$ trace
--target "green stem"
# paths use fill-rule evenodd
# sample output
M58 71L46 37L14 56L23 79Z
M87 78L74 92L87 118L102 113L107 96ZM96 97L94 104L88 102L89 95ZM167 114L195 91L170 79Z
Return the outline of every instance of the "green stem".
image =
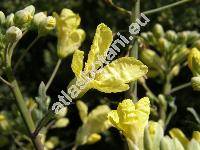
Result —
M50 78L47 83L45 89L47 91L51 84L60 66L62 61L62 59L58 59L57 63Z
M165 95L169 95L171 90L171 85L170 80L171 82L169 74L167 72L165 79L165 83L163 88L163 92Z
M19 110L23 120L26 126L31 139L33 144L36 149L37 150L43 150L44 148L42 144L39 136L35 137L32 136L33 131L34 133L35 127L31 114L29 112L24 99L21 92L18 84L13 73L11 66L11 59L12 55L10 55L13 51L16 45L15 43L13 44L9 44L9 46L7 48L5 53L6 57L6 63L5 61L6 67L6 71L5 71L9 82L10 82L11 85L10 88L12 92L16 99L16 104ZM9 53L10 51L11 53Z
M38 35L30 44L27 48L28 49L25 49L20 57L17 61L14 67L14 71L15 71L23 59L31 48L38 40L40 38Z
M34 138L32 136L33 131L34 133L35 127L35 126L30 113L29 112L26 106L26 104L23 98L22 94L18 85L17 81L13 75L11 67L8 67L6 73L7 71L7 75L8 79L12 86L11 89L16 99L16 103L18 107L22 117L25 123L29 133L32 141L34 145L37 150L43 150L43 147L40 141L40 140L39 136L38 136Z
M0 75L0 81L1 81L10 87L12 87L12 84L6 80L2 77Z
M136 19L138 19L140 15L140 0L133 0L133 5L131 19L131 23L135 23L136 21ZM129 53L130 58L131 57L135 57L137 60L138 56L138 43L137 38L138 37L134 36L134 39L132 43L130 44L132 44L132 48ZM130 84L130 88L128 92L128 97L130 97L132 99L137 100L137 81L134 81L136 82Z
M191 82L190 82L183 84L176 87L171 90L170 94L171 94L178 91L188 87L191 86Z
M165 6L158 8L146 11L142 12L146 15L147 15L159 12L173 7L183 4L192 0L181 0L183 1L179 1Z

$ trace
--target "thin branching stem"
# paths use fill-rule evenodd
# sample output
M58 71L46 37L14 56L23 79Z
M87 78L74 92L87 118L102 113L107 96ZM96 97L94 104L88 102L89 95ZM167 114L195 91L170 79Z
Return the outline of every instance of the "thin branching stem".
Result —
M153 9L146 11L142 12L146 15L148 15L156 13L164 10L169 9L171 8L185 3L190 1L192 0L184 0L180 1L167 5L154 9Z
M0 81L1 81L10 87L12 87L12 84L8 81L4 79L4 78L0 76Z
M191 86L191 82L187 82L189 83L185 83L176 87L171 90L170 94L171 94L178 91Z
M61 64L62 60L63 59L58 59L57 63L48 81L45 87L46 92L47 91L51 84L53 80L54 79L57 72Z
M30 44L23 52L19 59L17 61L14 67L14 71L15 71L21 62L28 52L37 41L38 41L39 37L38 35Z

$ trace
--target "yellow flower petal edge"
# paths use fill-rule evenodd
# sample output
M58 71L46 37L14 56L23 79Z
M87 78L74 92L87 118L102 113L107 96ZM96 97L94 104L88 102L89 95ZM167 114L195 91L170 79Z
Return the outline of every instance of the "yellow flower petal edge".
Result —
M128 90L129 87L127 83L135 81L146 74L148 72L148 68L141 62L133 57L123 57L114 61L108 65L103 68L100 72L96 74L94 88L99 90L100 91L108 93L114 92L120 92Z
M108 118L112 125L118 129L123 133L125 137L133 141L134 143L134 144L138 145L139 141L141 141L143 137L144 133L144 129L148 122L150 111L150 102L148 97L145 97L141 99L135 104L130 99L126 99L124 100L118 105L117 110L114 110L109 113L108 114Z
M176 138L181 142L184 147L186 147L186 146L189 142L189 141L185 135L181 130L177 128L174 128L170 130L169 133L172 138Z
M93 64L98 60L98 56L102 56L106 57L105 54L109 48L113 39L113 37L111 29L104 24L102 23L98 25L96 31L91 48L91 49L88 55L88 59L86 65L85 71L87 72L87 71L91 70L92 66L92 64ZM96 69L100 66L96 65Z
M83 62L84 56L84 52L79 50L75 50L73 57L71 66L72 70L77 78L80 77L81 77L81 72L83 68Z

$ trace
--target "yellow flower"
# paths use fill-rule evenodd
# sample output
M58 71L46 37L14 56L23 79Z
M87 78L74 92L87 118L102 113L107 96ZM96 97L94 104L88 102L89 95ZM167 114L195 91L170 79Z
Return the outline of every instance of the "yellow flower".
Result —
M80 24L81 19L80 19L79 15L74 13L74 12L69 9L63 9L61 12L60 17L58 14L54 13L54 15L56 19L56 25L58 41L57 47L57 51L58 55L60 58L64 58L75 51L77 49L78 49L85 38L85 34L84 30L80 29L78 29L78 27Z
M84 51L76 50L73 56L72 65L71 64L72 69L76 77L72 84L80 85L81 92L84 93L88 91L89 89L93 88L105 93L120 92L125 91L129 89L129 82L135 81L147 73L148 70L146 66L141 62L132 57L124 57L117 59L110 63L107 62L103 63L99 60L100 58L106 60L107 56L107 53L113 39L112 32L105 24L101 23L97 28L96 31L91 49L88 55L88 59L83 70L84 62L83 63L84 55ZM71 97L74 98L80 96L78 92ZM90 78L87 82L83 82L83 78ZM68 93L72 94L72 89L68 88Z
M113 110L108 114L108 118L114 127L118 128L124 134L126 138L130 139L134 144L138 145L141 140L142 140L144 133L144 129L148 122L150 111L150 103L149 98L145 97L141 99L135 104L130 99L126 99L124 100L118 105L117 110Z
M193 72L194 76L200 75L200 52L197 48L193 48L190 52L188 56L188 65L192 72Z

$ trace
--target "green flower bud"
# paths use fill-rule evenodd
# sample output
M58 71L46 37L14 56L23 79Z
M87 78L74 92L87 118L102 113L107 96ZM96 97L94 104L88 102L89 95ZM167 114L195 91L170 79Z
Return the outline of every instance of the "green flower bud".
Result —
M166 36L167 40L172 41L170 42L175 42L177 39L177 34L174 32L176 31L170 30L166 32Z
M170 73L171 76L177 76L179 74L180 70L180 65L178 64L179 65L175 65L172 69Z
M182 33L178 33L178 35L177 42L180 43L186 43L188 38L188 33L186 32L180 32Z
M147 49L143 49L145 50L141 50L141 55L140 53L141 61L147 65L148 67L156 69L159 69L160 63L160 58L153 50Z
M147 32L147 42L151 45L155 45L156 41L156 39L152 32Z
M194 31L192 32L188 31L187 33L188 33L187 39L187 43L190 43L188 44L192 43L200 38L200 34L198 32Z
M8 28L6 32L6 37L8 41L9 42L13 43L14 42L20 39L21 39L22 35L22 31L18 28L14 26L13 26L9 28Z
M165 36L164 35L164 31L163 27L159 24L156 24L153 29L153 33L157 39L158 38Z
M31 22L32 18L33 18L30 12L26 10L19 10L21 11L17 11L15 14L14 21L15 24L21 27L22 26L26 25Z
M35 14L33 18L33 25L37 27L39 27L39 26L41 23L42 22L47 18L47 16L44 12L40 12L40 13Z
M39 31L38 32L40 36L42 36L46 34L55 28L56 24L56 19L53 17L51 16L49 16L41 22L39 26Z
M14 20L13 22L14 18L14 14L12 13L6 17L6 26L9 27L14 25Z
M69 119L67 118L61 118L59 119L58 119L52 127L55 128L62 128L66 127L69 123Z
M171 61L172 65L175 65L181 63L185 60L186 60L187 56L189 52L189 49L185 47L182 47L179 51L172 56Z
M191 84L194 90L196 91L200 91L200 76L196 77L192 77L191 80Z
M195 48L200 49L200 40L199 40L195 41L195 43L191 46L193 47L197 47Z
M160 150L172 150L173 149L172 145L173 147L172 143L172 139L168 136L164 136L166 137L163 137L160 144L162 144L160 146Z
M159 38L158 43L158 48L161 52L166 51L168 52L171 51L172 44L166 39L164 38Z
M3 12L1 10L0 13L0 23L1 25L5 23L5 16Z

